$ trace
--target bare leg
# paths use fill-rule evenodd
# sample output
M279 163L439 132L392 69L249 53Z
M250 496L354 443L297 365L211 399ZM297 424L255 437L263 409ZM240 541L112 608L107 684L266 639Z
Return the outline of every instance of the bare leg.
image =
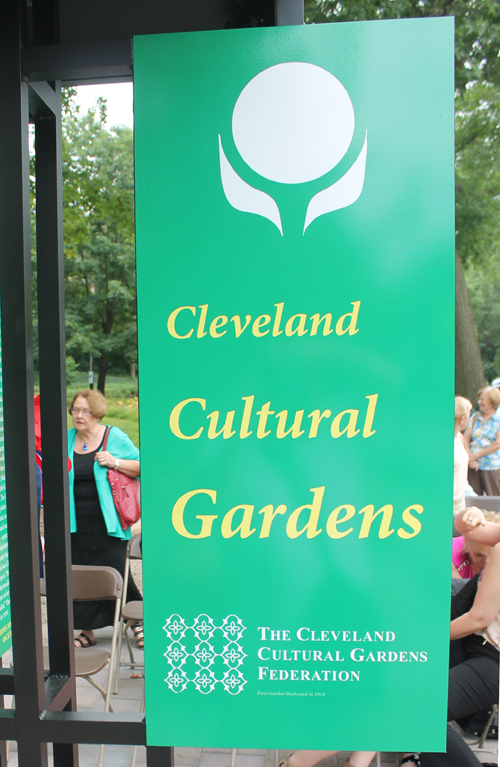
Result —
M311 767L327 757L337 753L337 751L295 751L291 756L291 760L296 767Z
M292 763L298 767L312 767L320 761L338 752L336 751L296 751L291 756ZM376 752L357 751L350 754L348 764L354 767L369 767L376 753Z

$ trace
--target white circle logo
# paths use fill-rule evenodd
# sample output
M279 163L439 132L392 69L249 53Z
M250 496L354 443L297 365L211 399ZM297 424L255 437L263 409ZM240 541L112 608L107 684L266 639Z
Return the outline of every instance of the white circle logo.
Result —
M289 184L303 183L319 178L336 166L346 153L354 133L354 112L351 100L345 88L335 76L321 67L301 62L290 62L273 66L259 73L243 88L233 111L232 126L234 142L243 160L258 174L269 180Z

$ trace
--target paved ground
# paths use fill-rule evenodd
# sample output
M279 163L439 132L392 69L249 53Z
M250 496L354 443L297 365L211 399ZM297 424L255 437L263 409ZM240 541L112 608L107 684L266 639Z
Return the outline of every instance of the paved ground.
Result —
M231 751L226 749L175 748L175 767L231 767ZM117 696L113 696L112 704L115 711L124 712L128 711L135 712L140 711L143 688L143 681L139 673L134 679L129 668L122 668L120 674L119 691ZM287 751L253 750L242 750L237 751L236 767L276 767L278 760L286 756ZM77 688L78 708L82 711L103 711L103 701L98 691L83 679L77 679ZM104 763L105 767L129 767L133 754L133 748L122 746L106 746ZM99 746L89 745L81 745L80 750L80 767L97 767ZM479 756L480 761L497 763L497 741L486 741L486 748ZM340 753L321 763L321 767L339 767L348 754ZM100 646L109 648L111 632L110 628L96 631ZM397 763L395 754L381 754L380 761L381 767L395 767ZM10 744L9 759L9 767L17 767L17 745L14 741ZM138 748L136 767L146 767L146 756L144 748ZM104 686L106 682L106 671L101 671L96 677L97 681ZM135 658L139 661L143 659L143 653L137 649ZM10 663L10 657L7 653L4 659L5 666ZM6 705L10 706L10 699L6 697ZM122 651L122 658L126 656L125 647ZM375 759L372 764L378 765Z

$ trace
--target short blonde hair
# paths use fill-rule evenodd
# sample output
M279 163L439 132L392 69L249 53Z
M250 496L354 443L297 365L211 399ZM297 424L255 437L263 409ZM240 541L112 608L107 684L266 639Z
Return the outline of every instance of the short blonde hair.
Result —
M87 399L91 413L95 418L102 419L108 410L107 402L104 396L100 391L96 390L85 389L80 391L75 394L71 402L69 409L70 415L74 404L77 398L80 397Z
M483 393L487 396L489 400L491 405L497 409L500 405L500 392L498 388L490 386L486 386L479 390L478 395L478 399Z
M455 396L455 420L458 420L462 417L468 414L472 408L472 404L469 400L465 398L460 396Z

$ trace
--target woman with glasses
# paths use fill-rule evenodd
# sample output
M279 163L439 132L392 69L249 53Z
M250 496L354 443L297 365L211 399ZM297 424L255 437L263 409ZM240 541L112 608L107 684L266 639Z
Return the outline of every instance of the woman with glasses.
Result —
M107 427L101 422L107 411L107 401L99 391L83 390L74 395L69 410L74 426L68 433L68 449L71 466L69 475L70 523L71 535L72 563L77 565L110 566L119 571L123 578L127 542L131 535L130 529L123 530L119 521L107 476L107 468L113 468L134 479L140 472L140 452L125 433L117 427L109 428L106 451L102 447ZM74 627L82 631L75 639L75 647L87 648L96 644L93 630L113 624L114 603L105 601L74 603ZM126 601L142 600L140 593L130 577ZM134 630L138 646L143 647L142 624L136 624Z

